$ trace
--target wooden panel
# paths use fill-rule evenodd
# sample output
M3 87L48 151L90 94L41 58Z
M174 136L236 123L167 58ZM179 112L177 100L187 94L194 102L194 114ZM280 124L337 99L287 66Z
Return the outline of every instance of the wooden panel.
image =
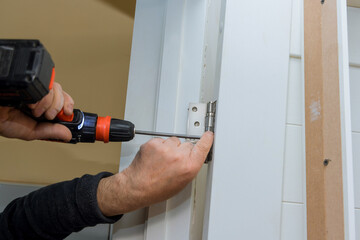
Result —
M306 239L306 231L305 208L304 204L283 203L282 206L282 213L281 240L302 240Z
M291 1L281 0L276 2L263 0L257 1L249 1L227 0L226 4L224 34L219 96L218 102L214 151L214 160L210 163L208 183L212 190L208 192L209 206L209 222L204 231L204 239L280 239L281 206L286 112L286 106L290 41Z
M360 42L360 8L355 8L349 7L348 10L348 28L349 50L349 56L350 64L354 64L360 66L360 46L359 48Z
M309 240L322 239L344 239L344 216L342 170L341 134L340 113L339 78L337 17L337 0L327 0L323 5L320 1L304 0L304 13L305 81L306 158L307 188L307 235ZM324 163L325 159L329 159L328 165Z

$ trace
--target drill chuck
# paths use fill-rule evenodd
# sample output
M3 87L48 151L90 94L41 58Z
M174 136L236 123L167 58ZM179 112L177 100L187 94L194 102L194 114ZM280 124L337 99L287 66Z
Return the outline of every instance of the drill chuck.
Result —
M129 141L133 139L135 135L135 128L134 124L128 121L117 119L111 119L110 127L109 140L110 141L114 142L123 141Z
M113 142L118 142L129 141L133 139L135 134L134 132L135 130L135 126L131 122L123 120L112 118L108 116L106 117L98 117L97 119L96 130L96 140L100 141L104 141L106 143L110 141Z

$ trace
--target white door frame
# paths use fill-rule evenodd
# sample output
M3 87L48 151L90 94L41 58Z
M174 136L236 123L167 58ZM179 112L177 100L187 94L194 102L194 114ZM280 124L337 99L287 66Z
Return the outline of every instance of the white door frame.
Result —
M211 14L220 14L220 9L214 8L222 1L202 0L137 0L128 88L126 105L125 118L134 122L137 129L183 133L187 131L187 110L189 103L200 102L204 86L208 86L203 77L204 72L209 72L214 70L206 70L204 63L212 64L208 59L213 53L211 49L206 56L207 49L204 45L205 41L205 35L211 34L206 31L208 13L211 9ZM204 201L205 193L202 197L195 194L196 186L205 184L206 166L198 180L185 188L181 193L165 202L125 215L121 221L114 226L113 239L181 239L188 238L198 239L202 231L202 224L198 225L202 218L203 214L195 214L204 207L199 206L199 201ZM120 165L120 171L129 165L140 146L151 138L137 135L133 141L123 144ZM193 211L195 202L197 211ZM218 20L214 24L219 25ZM205 187L201 188L205 191Z
M290 28L290 23L299 22L291 16L293 4L301 4L302 0L256 1L221 0L137 0L125 117L134 123L138 129L186 133L187 107L190 102L205 102L218 99L214 151L214 161L203 168L198 178L178 195L167 201L126 215L114 228L113 239L139 240L198 239L248 239L283 239L284 215L290 216L283 204L293 204L284 200L284 159L287 117L288 81L290 59L301 59L303 55L299 41L289 38L302 33ZM353 205L351 201L352 161L351 144L348 140L349 114L347 94L348 90L348 71L345 67L339 74L343 74L343 130L346 141L343 153L346 157L344 169L344 180L349 186L347 203L347 221L352 227L353 219ZM130 164L138 149L149 137L137 136L133 141L122 145L120 171ZM346 65L346 29L344 4L339 1L341 18L339 35L342 39L343 46L340 63ZM194 193L205 192L205 179L207 179L204 231L198 228L202 225L203 204L197 204L205 201L204 195ZM353 228L349 227L347 232L349 239L353 239ZM301 200L302 210L306 201ZM303 219L305 227L306 217L304 213Z

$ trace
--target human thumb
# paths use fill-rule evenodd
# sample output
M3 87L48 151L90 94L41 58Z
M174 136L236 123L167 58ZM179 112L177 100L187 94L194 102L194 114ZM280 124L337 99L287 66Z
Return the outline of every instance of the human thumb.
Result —
M193 162L194 160L194 164L199 164L200 168L202 166L211 148L213 142L214 136L213 132L209 131L206 131L201 138L197 143L192 150L191 154L191 158Z
M72 135L69 129L66 127L60 124L56 124L45 122L41 123L39 123L36 127L35 131L36 139L45 140L59 140L63 141L68 142L71 140Z

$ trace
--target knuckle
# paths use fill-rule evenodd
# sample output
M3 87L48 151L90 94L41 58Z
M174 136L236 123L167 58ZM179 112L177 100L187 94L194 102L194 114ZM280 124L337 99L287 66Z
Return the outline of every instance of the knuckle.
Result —
M206 153L208 149L205 145L201 144L199 144L198 147L197 147L200 152L205 153Z
M45 118L49 120L52 120L54 118L51 113L50 114L48 110L46 113L45 111Z
M171 156L171 150L168 146L162 145L157 145L156 148L156 152L160 155L165 157L166 158L170 158Z
M53 109L58 113L61 111L62 107L62 105L60 104L56 104L58 105L55 105Z
M53 88L58 90L62 90L62 88L60 84L56 82L55 83L54 81Z
M54 89L51 89L49 92L43 99L51 97L51 99L54 94Z
M158 147L158 142L156 138L152 139L145 144L145 146L148 146L150 148L154 148Z
M148 143L144 143L146 144L142 144L140 147L140 152L146 152Z
M53 91L50 91L48 95L43 98L40 103L39 106L40 108L40 106L46 109L47 109L51 106L53 99L54 95Z
M183 169L182 167L183 175L186 177L184 178L191 179L192 179L195 174L196 174L196 170L193 168L191 164L184 164Z
M181 153L177 152L175 153L174 153L170 155L174 161L181 161L183 159L183 155Z
M34 110L36 108L37 104L30 104L28 105L29 109Z
M71 96L68 102L69 105L74 106L74 103L75 105L73 98L72 100Z
M167 140L170 141L172 141L178 143L180 143L180 140L176 137L171 137Z
M177 162L181 161L182 157L181 154L180 154L176 152L169 152L167 158L168 156L168 159L172 161Z
M149 151L151 149L156 151L157 150L160 148L159 139L155 138L154 138L150 140L141 146L140 149L143 151Z
M192 149L194 147L193 143L189 142L185 142L184 144L183 142L183 146L187 149Z

